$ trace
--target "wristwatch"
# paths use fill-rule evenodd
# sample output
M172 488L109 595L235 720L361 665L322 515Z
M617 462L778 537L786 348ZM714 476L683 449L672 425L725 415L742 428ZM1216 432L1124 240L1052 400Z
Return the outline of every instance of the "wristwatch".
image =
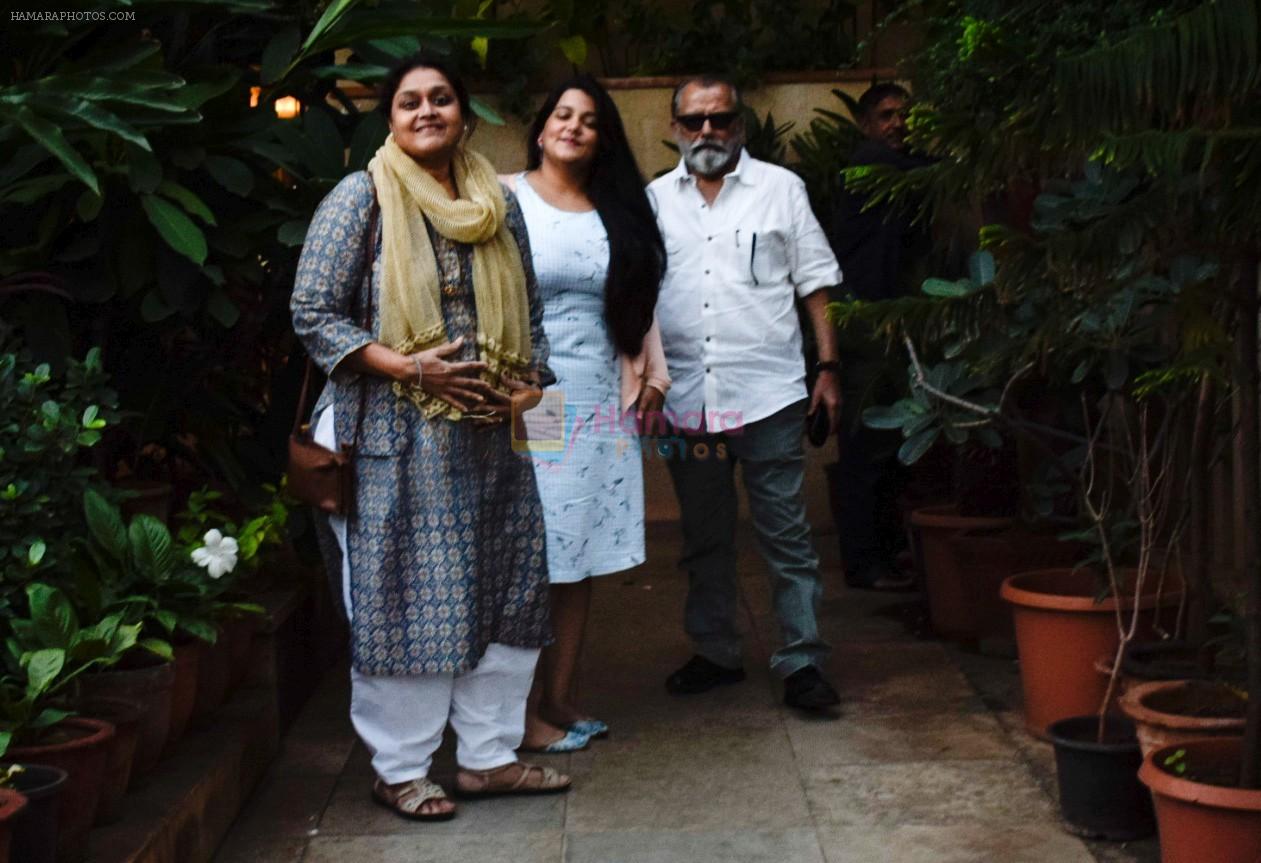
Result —
M816 374L827 371L839 375L841 368L840 362L836 360L829 360L827 361L817 361L814 367Z

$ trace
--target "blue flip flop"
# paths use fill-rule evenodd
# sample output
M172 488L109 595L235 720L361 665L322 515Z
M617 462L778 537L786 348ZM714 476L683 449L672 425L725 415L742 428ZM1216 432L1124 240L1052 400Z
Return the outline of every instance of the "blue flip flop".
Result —
M608 736L609 728L606 723L598 719L585 719L574 723L568 726L567 730L572 733L577 733L585 735L590 739L600 739Z
M543 747L519 747L517 751L540 754L562 754L584 750L588 747L590 739L589 735L571 729L567 730L565 736Z

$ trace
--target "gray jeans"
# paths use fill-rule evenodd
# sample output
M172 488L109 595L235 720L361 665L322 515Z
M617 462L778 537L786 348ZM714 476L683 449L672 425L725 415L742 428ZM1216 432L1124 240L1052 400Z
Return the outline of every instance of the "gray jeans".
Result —
M803 400L729 434L695 434L686 436L686 446L675 449L668 462L682 514L684 554L680 564L688 571L689 585L683 624L698 654L726 668L741 666L741 636L737 627L738 601L735 538L737 507L734 471L737 460L743 467L743 479L759 549L770 570L774 606L780 625L783 645L771 658L771 669L783 678L807 665L820 665L830 649L818 632L817 611L823 588L806 518L803 490L804 456L802 441L806 404Z

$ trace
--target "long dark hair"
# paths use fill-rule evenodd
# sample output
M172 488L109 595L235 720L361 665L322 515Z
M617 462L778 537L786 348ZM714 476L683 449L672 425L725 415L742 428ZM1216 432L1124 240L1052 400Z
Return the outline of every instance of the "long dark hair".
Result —
M579 75L557 85L548 95L529 129L527 169L539 168L542 153L538 141L544 126L563 94L572 88L586 93L596 105L597 148L588 179L587 194L594 204L607 232L610 255L605 289L604 318L614 345L621 353L633 356L640 352L643 338L650 328L666 263L664 244L636 162L630 148L619 112L606 91L589 75Z

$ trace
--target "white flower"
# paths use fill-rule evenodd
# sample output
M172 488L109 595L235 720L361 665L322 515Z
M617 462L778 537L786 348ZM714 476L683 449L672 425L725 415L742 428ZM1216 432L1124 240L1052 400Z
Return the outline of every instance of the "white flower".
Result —
M233 537L224 537L218 529L211 529L203 536L204 546L191 551L192 561L199 566L207 569L211 579L217 579L232 571L237 564L238 544Z

